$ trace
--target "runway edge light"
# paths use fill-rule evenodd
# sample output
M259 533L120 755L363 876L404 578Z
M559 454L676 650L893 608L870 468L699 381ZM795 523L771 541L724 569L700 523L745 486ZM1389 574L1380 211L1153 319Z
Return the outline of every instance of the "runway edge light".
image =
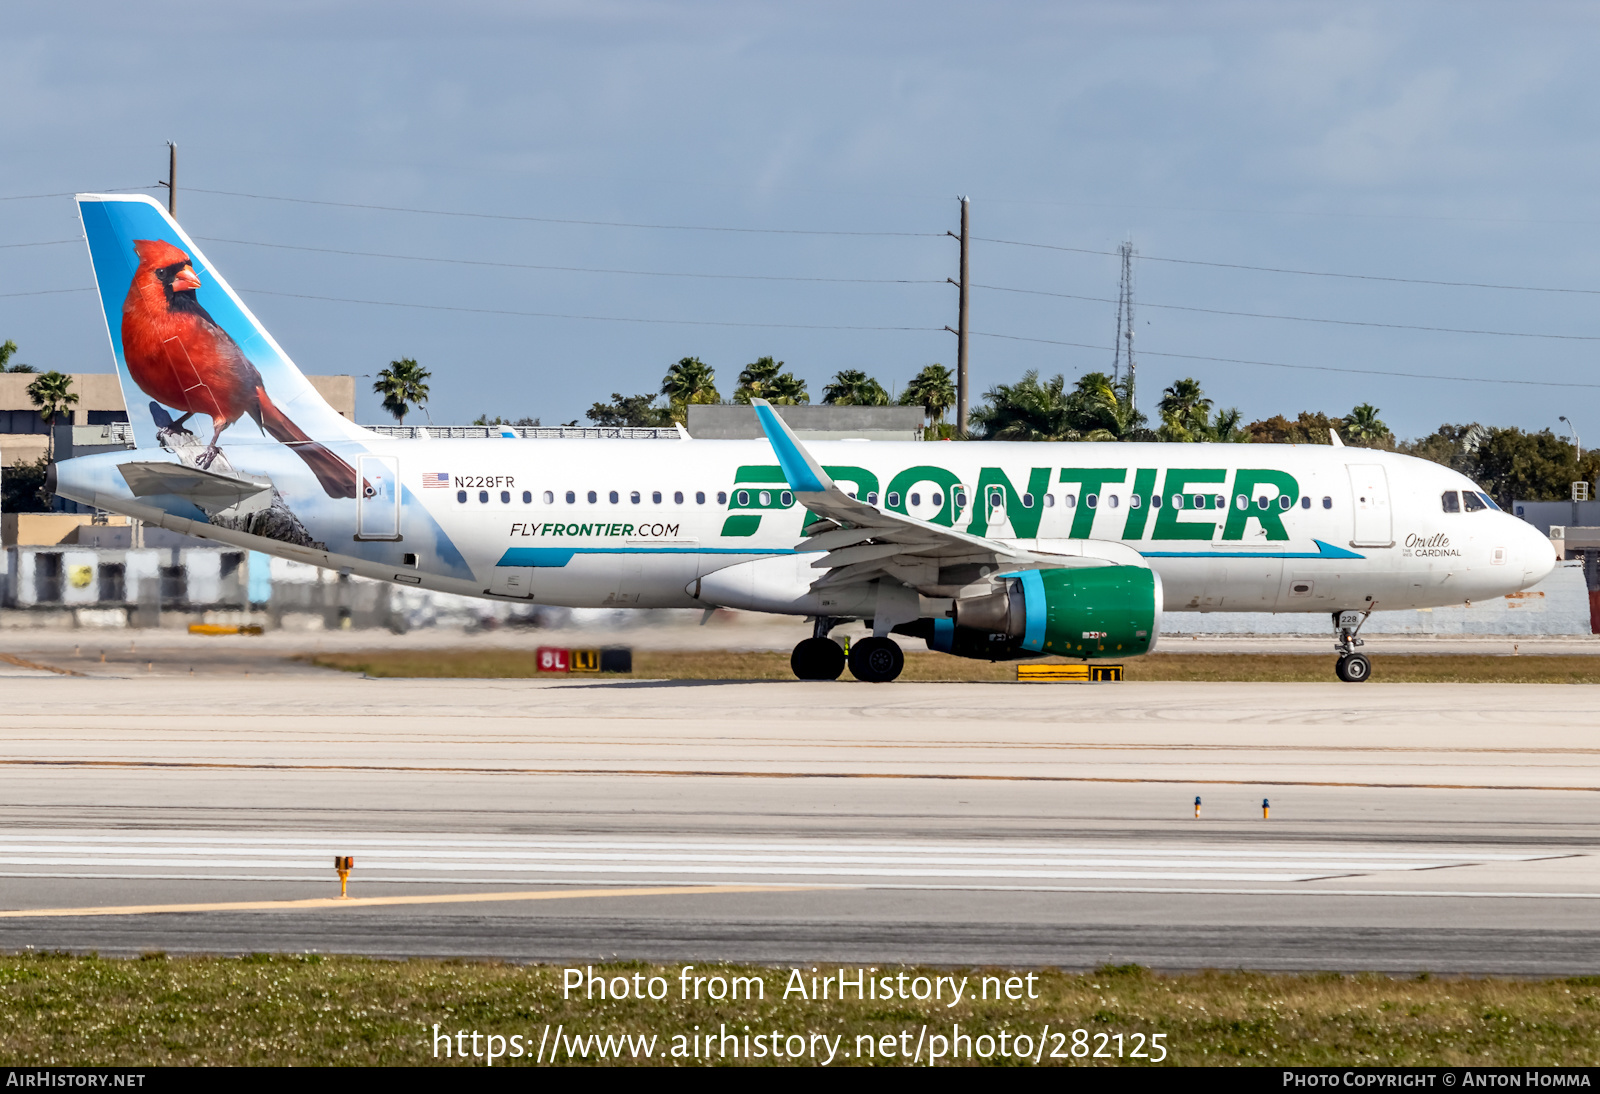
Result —
M1201 812L1201 797L1197 795L1194 800L1194 816L1199 819Z
M340 899L347 899L347 885L349 874L353 868L354 860L352 856L335 856L334 865L340 881Z

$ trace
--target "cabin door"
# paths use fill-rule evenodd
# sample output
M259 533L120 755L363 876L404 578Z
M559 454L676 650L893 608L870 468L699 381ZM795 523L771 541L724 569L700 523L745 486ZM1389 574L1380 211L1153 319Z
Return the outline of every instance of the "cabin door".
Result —
M400 489L398 479L398 461L396 457L367 455L359 457L358 512L358 526L355 539L400 541Z
M1394 542L1390 498L1385 470L1380 464L1349 465L1347 469L1350 477L1354 515L1354 532L1351 544L1356 547L1390 547Z

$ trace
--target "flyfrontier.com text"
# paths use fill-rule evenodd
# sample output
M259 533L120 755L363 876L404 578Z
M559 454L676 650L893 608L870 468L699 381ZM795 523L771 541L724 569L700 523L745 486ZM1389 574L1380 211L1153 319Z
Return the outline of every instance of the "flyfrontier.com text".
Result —
M431 1032L434 1058L481 1061L490 1066L507 1061L539 1065L585 1060L739 1061L756 1060L807 1062L825 1066L842 1061L899 1063L932 1066L955 1061L1000 1060L1033 1065L1111 1059L1137 1063L1159 1063L1166 1059L1165 1035L1093 1033L1083 1029L1062 1030L1046 1023L1034 1030L977 1030L962 1026L902 1028L894 1033L847 1035L785 1030L758 1031L722 1023L715 1030L698 1026L678 1033L580 1033L548 1025L527 1035L485 1035L477 1031L443 1029L435 1023Z

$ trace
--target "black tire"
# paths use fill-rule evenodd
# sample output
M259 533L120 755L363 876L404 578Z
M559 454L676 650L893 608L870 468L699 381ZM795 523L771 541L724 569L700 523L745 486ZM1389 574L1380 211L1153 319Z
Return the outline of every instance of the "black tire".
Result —
M846 659L842 648L830 639L818 637L802 640L794 649L791 656L791 668L797 678L804 680L837 680L844 670Z
M853 644L848 659L850 671L855 678L864 682L891 682L901 674L904 666L904 654L896 643L886 638L870 637Z
M1364 682L1370 678L1371 672L1371 665L1370 660L1365 654L1356 653L1341 656L1336 665L1336 675L1341 681L1355 683Z

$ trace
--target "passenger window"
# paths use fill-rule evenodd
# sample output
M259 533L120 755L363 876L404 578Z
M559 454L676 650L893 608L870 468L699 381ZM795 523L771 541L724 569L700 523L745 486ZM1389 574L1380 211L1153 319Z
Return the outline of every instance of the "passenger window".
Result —
M511 495L510 491L501 491L500 497L502 504L509 504L511 500Z
M1030 493L1025 493L1022 498L1022 507L1030 509L1034 507L1034 496Z
M533 495L531 491L523 491L522 496L523 505L531 504L533 499Z
M1447 490L1441 495L1442 509L1444 513L1456 513L1460 511L1460 501L1458 493L1453 490Z
M1206 507L1205 495L1192 495L1192 507L1198 509L1202 509Z
M565 495L565 499L568 504L575 504L576 500L576 496L574 491L568 490Z
M909 505L912 507L919 507L921 504L921 496L917 493L913 493L909 495Z
M942 508L944 503L942 493L936 492L930 496L930 501L933 506Z
M1116 508L1119 506L1120 502L1119 496L1114 494L1106 496L1109 508Z
M968 503L967 495L964 489L959 488L954 492L955 506L959 509L963 509L967 507Z
M771 505L772 496L770 491L760 491L758 494L758 503L763 507Z
M716 495L716 501L718 505L727 505L727 492L719 491Z
M1257 498L1257 505L1258 509L1264 511L1268 509L1270 505L1269 497L1263 495Z
M1312 504L1310 496L1302 496L1300 500L1301 508L1304 509L1310 509Z
M1226 509L1226 500L1224 496L1218 495L1213 498L1214 507L1218 509Z
M1247 496L1240 494L1235 499L1236 508L1240 510L1244 510L1248 508L1249 504L1249 500Z
M1045 508L1054 507L1055 503L1054 495L1050 494L1045 494L1043 497L1043 501Z
M630 493L630 503L636 505L641 503L641 496L640 492L635 490Z
M466 503L468 499L468 495L465 489L457 492L458 503Z
M1130 507L1136 509L1140 508L1142 505L1141 495L1135 494L1130 496Z
M886 497L886 503L890 508L894 508L898 506L900 502L900 496L898 492L890 492Z
M1322 500L1322 505L1325 510L1330 510L1333 506L1333 502L1331 496L1325 496Z
M697 491L695 494L695 503L703 505L706 501L706 496L704 492Z
M876 491L869 491L867 495L867 503L875 508L878 504L878 495Z
M794 499L793 494L789 491L783 491L780 495L780 504L786 508L792 506Z
M479 499L480 503L488 503L489 499L489 492L485 490L479 491Z
M659 491L652 491L652 504L662 504L662 493Z
M1162 502L1162 496L1158 494L1152 494L1150 500L1150 505L1152 509L1160 509Z
M608 492L608 499L611 504L617 504L619 501L619 493L614 490Z
M1180 509L1184 508L1184 495L1178 494L1171 495L1171 504L1174 509Z
M742 507L749 505L749 495L747 491L738 491L735 495L736 504ZM719 495L719 502L722 496Z
M1293 499L1287 495L1280 495L1278 501L1280 510L1288 510L1292 505Z
M1098 496L1095 494L1088 494L1084 499L1086 506L1092 509L1096 508L1098 503Z
M675 504L684 504L684 495L682 491L675 491L673 496Z
M1063 505L1067 508L1075 508L1077 503L1077 496L1071 493L1063 494Z
M1474 491L1462 491L1461 495L1465 510L1469 512L1484 511L1487 507L1482 500Z
M597 503L598 495L596 491L591 490L586 493L587 501L591 504Z

